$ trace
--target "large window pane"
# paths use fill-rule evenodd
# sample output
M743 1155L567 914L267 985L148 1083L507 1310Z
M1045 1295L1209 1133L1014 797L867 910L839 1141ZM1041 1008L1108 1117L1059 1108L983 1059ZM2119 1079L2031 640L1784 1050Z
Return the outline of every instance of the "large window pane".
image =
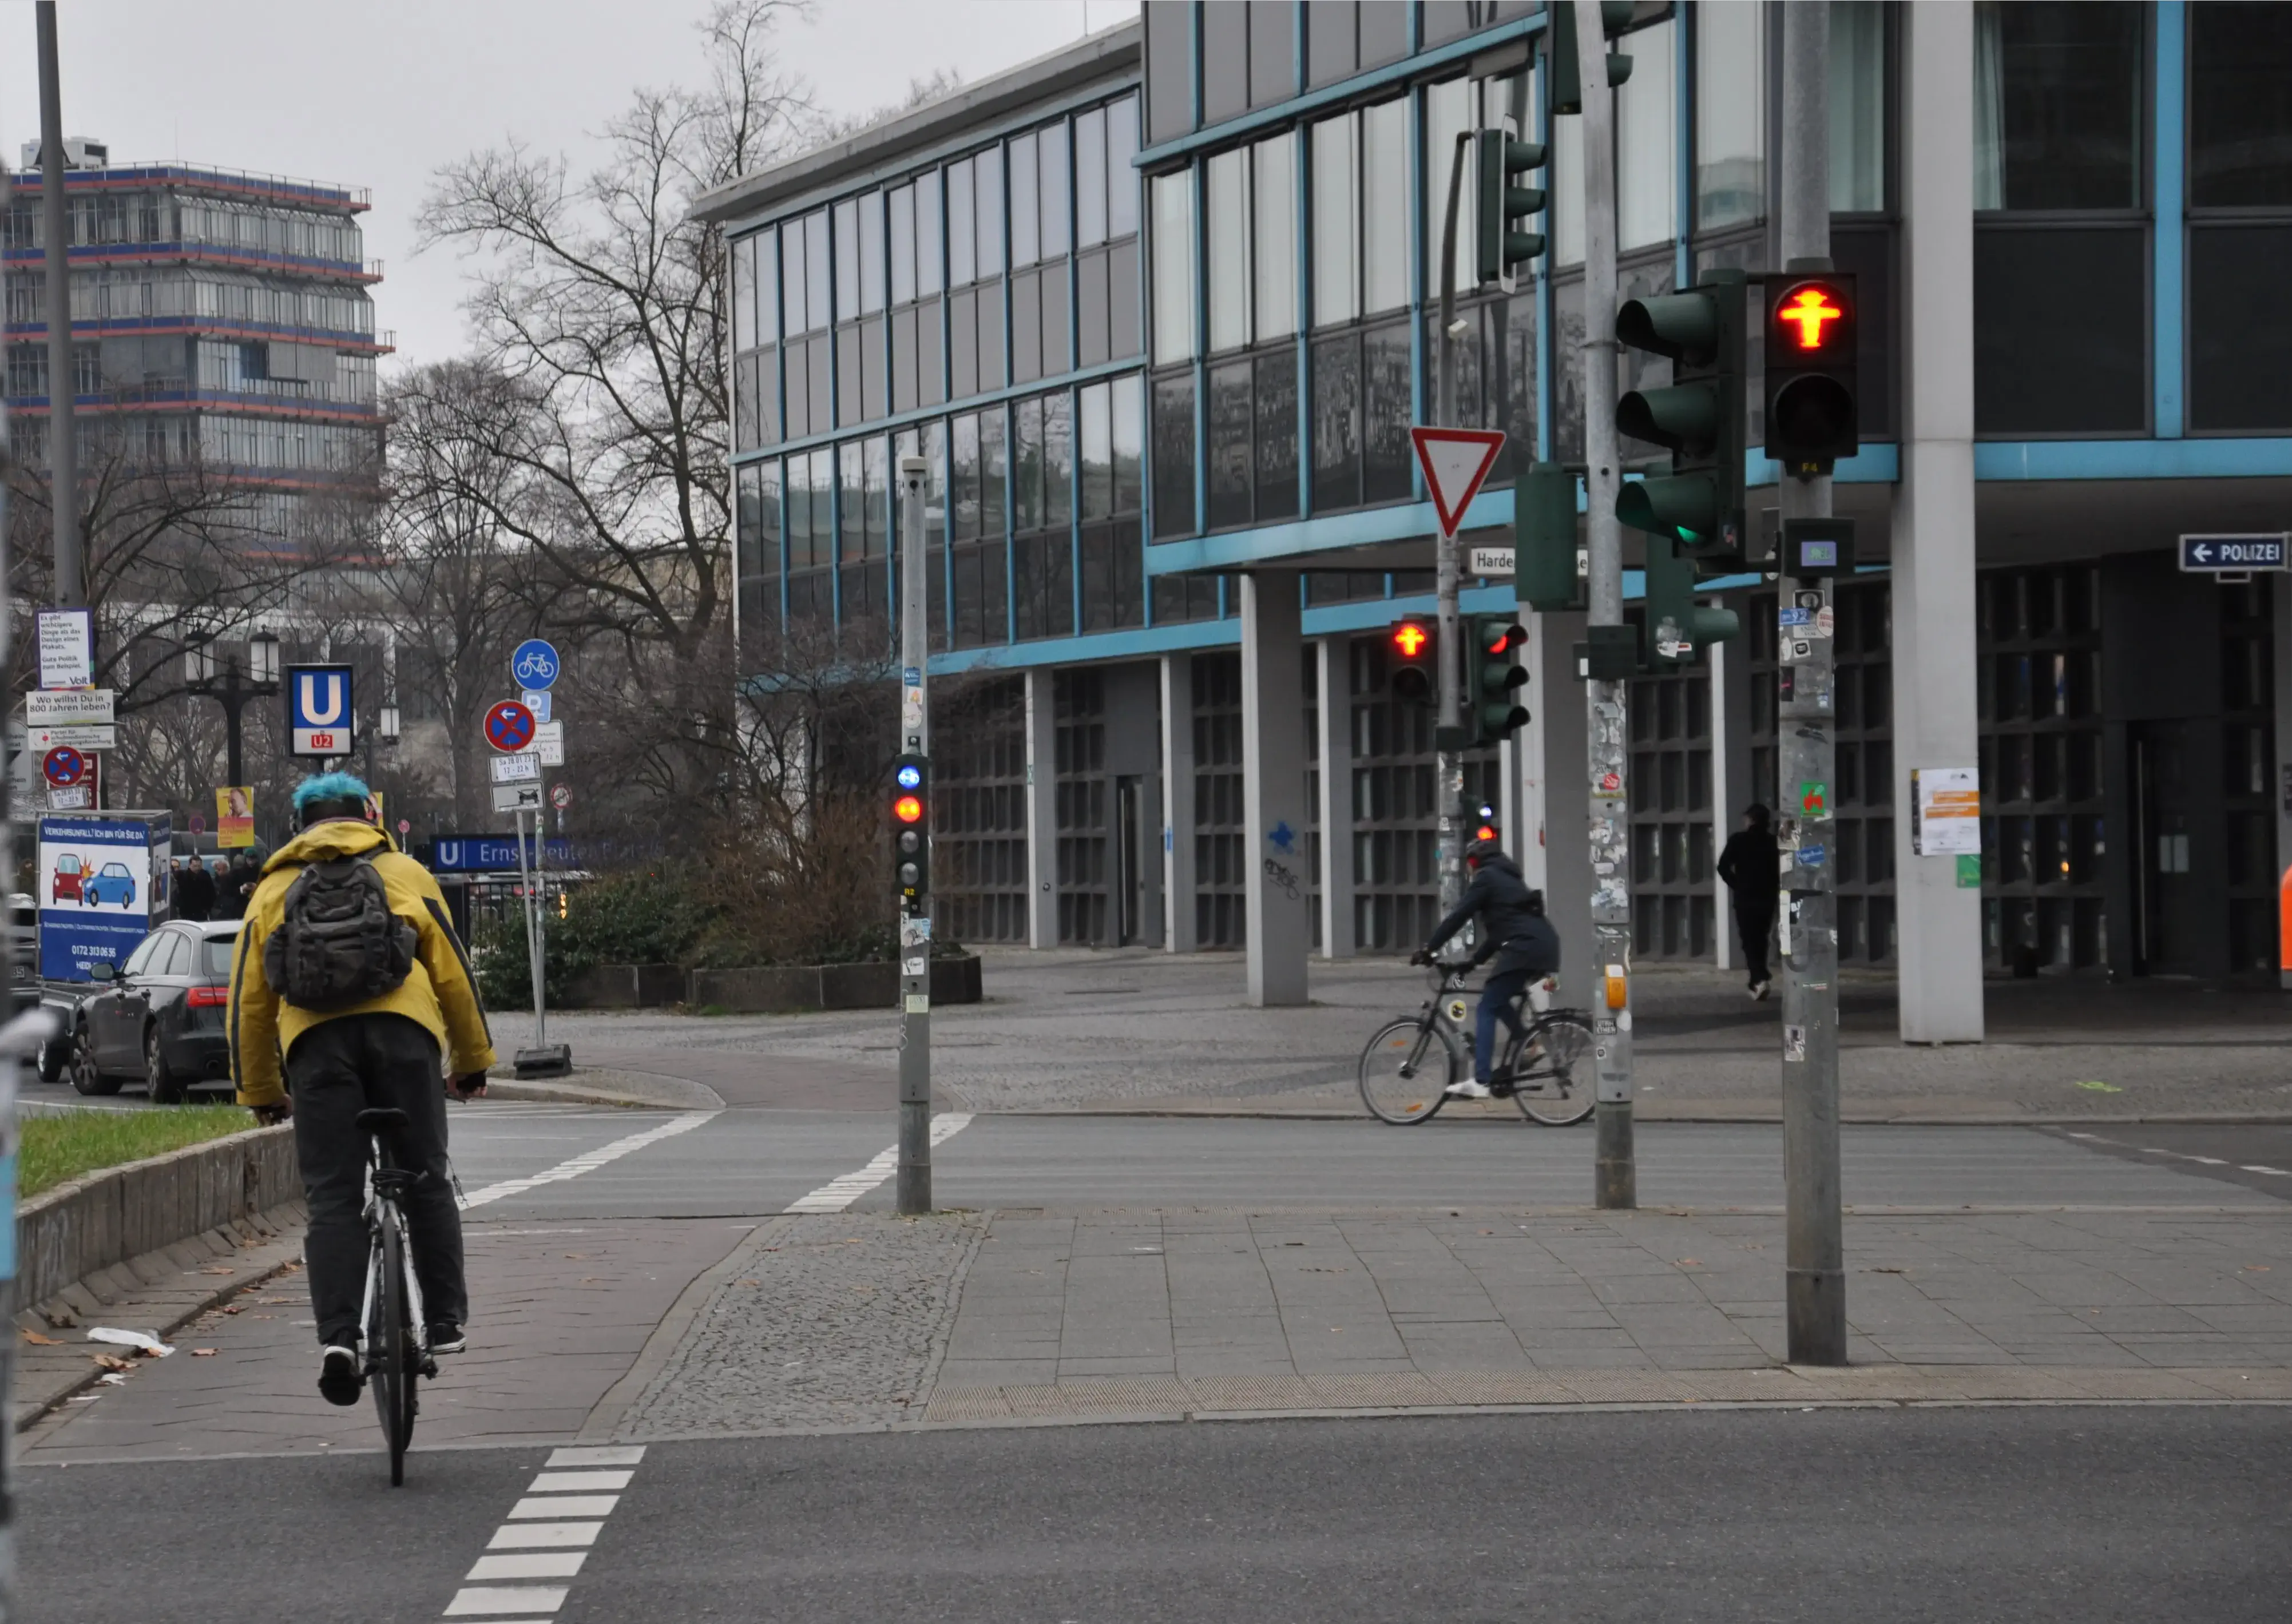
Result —
M1039 211L1036 136L1030 133L1008 142L1011 211L1011 263L1017 268L1035 263L1042 255L1039 242Z
M1296 327L1295 312L1297 269L1295 258L1296 201L1295 178L1295 136L1286 133L1253 147L1253 197L1255 218L1255 341L1263 342L1293 334Z
M1145 46L1145 79L1150 100L1150 119L1152 141L1158 143L1183 134L1193 129L1192 17L1195 8L1190 0L1145 0L1142 10Z
M926 295L940 292L942 286L943 242L940 183L936 174L927 174L916 184L916 275L918 293Z
M836 205L834 211L836 299L835 315L837 319L849 319L860 313L860 274L862 257L859 237L859 205L857 200L849 199Z
M1762 217L1764 201L1763 136L1767 105L1764 94L1764 6L1747 0L1718 0L1700 5L1696 14L1696 225L1708 229ZM1837 48L1834 36L1834 86ZM1834 90L1833 122L1838 118ZM1835 29L1838 7L1832 7Z
M1193 181L1190 172L1157 177L1152 183L1154 214L1154 359L1158 363L1186 359L1194 353Z
M2292 206L2292 4L2225 4L2207 0L2190 6L2189 201L2196 207Z
M1362 397L1360 384L1359 335L1347 334L1314 342L1311 349L1312 459L1312 505L1317 513L1357 506L1360 500Z
M1112 430L1110 385L1103 382L1079 390L1079 449L1081 477L1081 517L1085 522L1110 517L1113 511Z
M1407 0L1360 0L1358 16L1359 68L1365 69L1397 61L1408 53L1408 12L1412 8Z
M780 299L779 245L777 234L768 230L751 239L755 257L755 315L756 342L768 344L777 343L780 337Z
M1249 339L1248 236L1250 221L1247 202L1247 150L1239 149L1215 155L1207 164L1207 234L1209 305L1209 347L1213 353L1246 345Z
M1138 149L1138 99L1132 96L1109 105L1107 111L1108 237L1119 237L1135 232L1138 228L1139 179L1131 163Z
M1585 258L1585 221L1580 117L1554 117L1547 173L1549 180L1549 266L1579 264Z
M1618 249L1624 251L1671 240L1676 235L1674 56L1676 24L1667 21L1630 34L1624 47L1634 61L1632 75L1617 95Z
M1255 366L1253 438L1255 449L1255 518L1260 522L1295 516L1298 507L1297 366L1292 350L1260 357Z
M1006 534L1006 439L1003 408L997 407L981 414L981 533L990 540Z
M1153 384L1152 441L1154 509L1154 534L1158 538L1192 535L1195 532L1195 430L1192 375L1186 371L1155 378Z
M1359 315L1358 275L1359 245L1354 203L1356 184L1355 117L1350 113L1323 121L1311 127L1313 197L1313 320L1316 326L1347 322Z
M1830 144L1830 206L1836 212L1876 212L1884 208L1886 63L1886 32L1883 0L1831 0L1829 101Z
M1077 116L1074 125L1075 158L1076 239L1077 246L1086 247L1105 240L1107 234L1107 185L1105 110L1096 109Z
M1295 6L1288 0L1249 0L1250 101L1253 107L1264 107L1287 99L1295 94Z
M860 308L864 314L883 310L886 302L886 257L884 239L884 198L880 193L872 193L859 200L859 253Z
M974 174L972 162L968 159L948 165L946 172L948 240L950 286L960 287L977 279Z
M1112 426L1113 510L1116 513L1135 515L1142 510L1143 379L1135 374L1111 381Z
M1316 89L1351 76L1356 67L1356 7L1352 0L1319 0L1305 8L1308 80Z
M915 189L911 186L899 189L889 194L888 203L891 266L891 301L895 303L908 303L916 296L915 265Z
M755 237L751 237L739 238L732 245L730 259L731 281L732 347L735 353L745 352L755 345Z
M807 327L813 330L824 329L831 324L831 285L829 268L828 216L825 211L812 214L804 221L806 268L805 272Z
M1977 209L2023 210L2132 208L2140 203L2139 141L2142 120L2143 36L2149 13L2146 7L2054 0L1979 1L1974 9L1974 199Z
M1361 215L1364 222L1408 220L1408 103L1403 100L1371 106L1362 115L1363 171ZM1399 308L1408 302L1408 233L1391 229L1364 230L1363 310L1373 312ZM1362 16L1365 44L1372 0L1365 0Z
M1141 306L1139 288L1139 246L1134 237L1117 243L1109 252L1107 261L1110 358L1123 358L1139 354L1141 344Z
M1208 373L1207 470L1207 524L1211 530L1245 524L1250 521L1253 466L1251 412L1252 366L1246 358L1212 367Z
M1044 448L1043 454L1044 522L1047 527L1062 527L1070 525L1073 516L1074 443L1070 396L1062 390L1044 398Z
M1014 426L1013 495L1014 529L1023 532L1040 528L1044 522L1042 493L1043 477L1043 398L1037 398L1016 402L1013 411Z
M1005 266L1004 179L997 150L990 149L974 159L978 275L983 278L1000 275Z
M1408 325L1404 320L1368 332L1364 338L1364 502L1374 502L1406 499L1413 494L1411 450L1408 431L1415 414L1410 386L1410 346Z
M1992 226L1975 231L1975 428L1980 436L2138 432L2147 419L2146 232L2137 226L2078 229Z
M1247 6L1229 1L1203 6L1198 17L1201 37L1202 113L1205 124L1215 124L1247 110L1248 104L1248 36Z
M1063 124L1056 124L1037 132L1037 182L1040 197L1040 252L1045 259L1066 254L1069 246L1069 152L1067 129Z
M2292 261L2292 224L2271 224L2198 227L2189 236L2190 405L2191 426L2205 431L2283 432L2292 429L2292 373L2284 363L2292 353L2292 318L2282 293L2283 268Z

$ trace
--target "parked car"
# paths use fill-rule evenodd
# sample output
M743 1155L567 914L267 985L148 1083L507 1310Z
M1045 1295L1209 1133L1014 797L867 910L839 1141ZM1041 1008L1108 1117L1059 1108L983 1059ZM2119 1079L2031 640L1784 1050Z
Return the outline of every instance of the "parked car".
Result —
M125 864L118 862L105 863L94 877L84 880L80 886L80 900L85 905L94 906L107 903L131 906L135 900L137 893L134 877Z
M172 921L153 931L117 969L100 964L93 969L97 986L81 1003L71 1053L71 1085L82 1095L113 1095L129 1081L145 1084L154 1103L182 1104L190 1089L230 1083L228 1027L230 969L240 921Z
M58 857L56 869L52 884L52 902L80 901L84 873L82 859L74 854L62 854Z

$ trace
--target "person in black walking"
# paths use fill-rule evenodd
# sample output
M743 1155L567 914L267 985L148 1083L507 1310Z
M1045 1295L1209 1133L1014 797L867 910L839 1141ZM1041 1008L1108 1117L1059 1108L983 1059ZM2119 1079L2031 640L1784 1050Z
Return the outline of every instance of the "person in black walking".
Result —
M1734 915L1744 954L1751 998L1763 1001L1771 990L1767 955L1770 935L1774 926L1780 882L1779 852L1768 807L1755 802L1745 809L1743 828L1730 838L1716 865L1717 875L1730 887Z
M216 890L214 880L199 857L194 854L175 877L174 890L175 912L179 919L201 922L207 919L215 901Z

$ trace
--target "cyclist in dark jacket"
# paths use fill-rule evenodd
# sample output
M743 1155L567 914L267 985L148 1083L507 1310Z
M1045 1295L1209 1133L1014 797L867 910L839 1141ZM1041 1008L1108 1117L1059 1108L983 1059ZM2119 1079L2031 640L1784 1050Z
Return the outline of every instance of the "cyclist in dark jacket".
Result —
M1439 924L1426 945L1411 961L1428 964L1441 945L1476 916L1480 921L1473 965L1497 960L1479 1001L1473 1080L1450 1084L1445 1092L1457 1097L1488 1098L1491 1091L1492 1073L1496 1025L1500 1018L1516 1035L1522 1028L1515 1006L1530 982L1555 974L1562 966L1559 936L1545 916L1542 893L1527 887L1520 869L1494 840L1474 840L1464 854L1471 881L1455 910Z

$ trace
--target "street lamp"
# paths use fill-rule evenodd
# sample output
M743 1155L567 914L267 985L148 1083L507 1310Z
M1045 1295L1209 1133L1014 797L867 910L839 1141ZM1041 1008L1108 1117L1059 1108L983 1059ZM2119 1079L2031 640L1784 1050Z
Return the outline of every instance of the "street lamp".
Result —
M235 786L244 782L241 714L246 704L253 700L274 696L278 693L279 639L267 630L255 632L246 642L250 674L243 675L237 655L226 652L218 656L213 633L200 631L187 649L189 691L214 698L224 708L227 724L227 759L229 784Z
M399 706L393 702L385 703L379 709L376 729L385 747L394 747L399 742L400 736L400 715Z

